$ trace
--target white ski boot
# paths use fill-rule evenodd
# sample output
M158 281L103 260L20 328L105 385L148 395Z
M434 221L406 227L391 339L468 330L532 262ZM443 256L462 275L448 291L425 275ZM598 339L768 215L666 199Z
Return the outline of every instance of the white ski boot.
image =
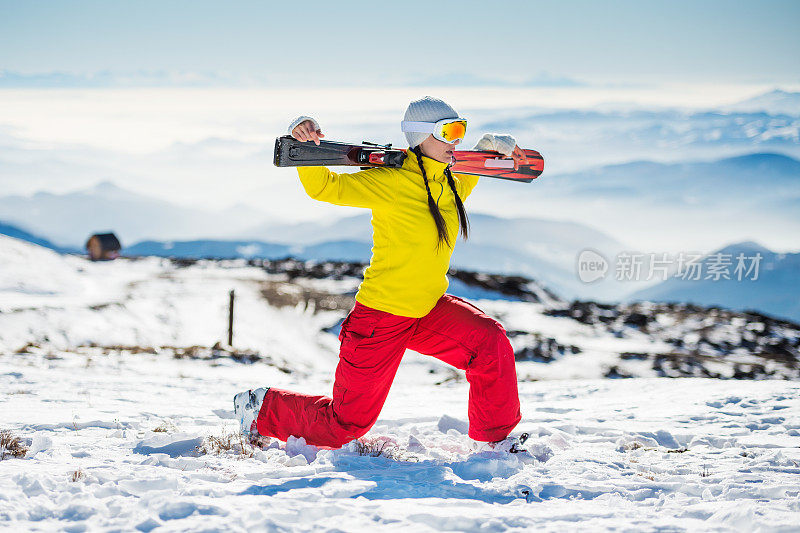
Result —
M492 451L496 452L519 453L525 451L524 444L529 437L529 433L523 433L517 437L510 436L500 441L490 442L478 441L474 441L476 451L479 452Z
M541 462L545 462L553 456L552 451L548 446L541 444L525 445L530 435L527 433L523 433L518 436L510 436L503 440L494 442L490 442L474 441L475 445L475 449L477 453L485 452L508 453L514 454L521 461L525 463Z
M266 393L270 387L262 387L254 390L250 390L239 393L234 396L234 405L235 417L239 421L241 434L252 443L259 443L266 438L259 435L256 426L256 421Z

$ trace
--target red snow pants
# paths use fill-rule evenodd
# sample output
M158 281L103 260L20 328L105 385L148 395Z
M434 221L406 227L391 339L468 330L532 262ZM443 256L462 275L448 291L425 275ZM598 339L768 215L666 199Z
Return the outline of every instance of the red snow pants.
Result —
M468 407L469 437L479 441L497 441L505 438L521 419L514 355L503 326L463 299L445 293L426 316L419 318L404 317L371 308L357 302L343 323L339 337L341 344L332 397L313 396L272 388L267 392L257 419L257 430L261 435L275 437L284 441L290 436L303 437L308 444L337 449L350 441L366 434L378 418L406 348L434 357L465 371L470 386Z

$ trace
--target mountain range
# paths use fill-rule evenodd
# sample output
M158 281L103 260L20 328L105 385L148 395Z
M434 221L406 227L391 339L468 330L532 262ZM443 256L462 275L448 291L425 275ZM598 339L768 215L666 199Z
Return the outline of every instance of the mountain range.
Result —
M755 240L780 232L787 235L800 233L800 220L795 216L800 205L800 161L782 154L757 153L711 161L664 163L642 161L609 166L537 180L530 210L543 211L543 216L500 217L479 213L482 201L504 206L509 195L520 191L483 179L481 196L471 200L471 239L459 242L452 260L453 267L507 274L523 274L541 280L562 297L618 301L652 283L620 283L613 279L584 285L576 276L575 265L578 254L588 247L610 259L632 246L612 237L619 228L640 232L642 242L672 237L682 248L683 236L707 233L709 242ZM253 257L276 258L290 255L304 259L331 259L367 262L370 256L371 238L370 214L321 221L284 224L268 221L265 211L239 206L217 211L179 206L172 202L132 192L105 181L91 188L66 194L38 193L31 196L0 196L0 220L29 232L27 239L42 238L55 248L81 248L89 233L112 230L121 238L126 253L137 255L172 255L188 257ZM547 209L560 203L565 206L560 212L573 220L553 220Z
M613 295L607 300L688 303L745 311L753 310L789 320L800 321L800 253L776 253L759 244L747 241L726 246L704 256L700 262L700 280L682 279L672 273L666 281L632 292L635 284L608 279L600 291L595 285L579 283L572 269L558 262L560 254L562 263L591 239L609 251L621 245L608 236L585 227L531 219L506 220L484 215L473 215L473 220L481 230L473 233L474 241L459 242L452 260L453 268L498 274L514 274L534 277L561 296L586 300L596 293ZM294 244L246 240L144 241L124 248L124 256L155 256L191 259L210 258L248 258L277 259L292 257L302 260L358 262L367 263L372 250L368 235L369 221L366 216L343 219L326 228L325 232L314 236L313 226L302 224L285 227L293 232ZM0 233L64 253L81 251L63 248L14 226L0 223ZM710 264L720 255L731 264L723 278L715 279L709 275ZM756 269L738 278L734 270L739 253L747 259L746 267L752 268L752 257L762 255ZM540 238L527 240L515 249L512 245L516 234L536 225L543 231L534 233ZM339 225L350 234L351 240L317 240L335 235ZM493 237L506 245L486 243Z
M628 299L662 302L675 302L692 303L707 306L718 306L735 310L757 310L782 318L800 322L800 253L776 253L751 240L726 246L707 255L700 262L699 279L684 279L674 276L656 285L633 293ZM721 269L726 276L716 274L711 269L713 263L730 265ZM737 258L741 254L744 260L744 271L736 273ZM756 261L757 254L762 257Z
M773 114L781 114L800 115L800 92L785 91L778 89L763 93L728 106L721 108L729 112L767 112Z
M545 189L558 189L561 193L573 197L593 198L601 196L605 199L618 200L635 199L637 203L646 202L650 204L680 208L749 206L769 211L782 210L788 214L795 213L800 204L800 161L785 155L774 153L753 153L719 160L667 164L647 161L637 161L562 175L541 185Z
M543 218L569 218L579 220L648 252L675 250L711 250L725 243L756 240L772 248L794 250L798 245L796 235L800 233L800 161L784 154L770 153L752 153L718 160L671 163L635 161L540 178L530 199L531 209L540 212ZM519 191L487 184L473 204L479 208L489 205L514 205L518 200Z
M511 274L527 275L542 280L557 293L569 297L592 294L613 295L619 297L619 288L613 282L599 287L582 287L574 272L576 257L582 249L591 246L612 255L626 247L609 236L582 224L527 218L506 219L482 214L474 214L470 216L472 232L468 241L458 241L451 263L456 268ZM126 249L126 254L195 257L257 257L271 259L292 256L301 259L330 260L368 262L371 255L372 234L369 214L335 220L324 225L309 223L280 225L264 228L261 234L267 236L269 240L229 241L158 242L150 241L138 243Z
M61 246L80 247L90 234L101 231L114 231L123 240L123 244L150 238L185 239L198 236L211 237L229 236L267 218L263 212L241 205L217 211L179 206L175 203L136 193L109 182L102 182L90 188L63 194L39 192L29 196L16 195L0 197L0 221L23 227L33 233L41 235Z

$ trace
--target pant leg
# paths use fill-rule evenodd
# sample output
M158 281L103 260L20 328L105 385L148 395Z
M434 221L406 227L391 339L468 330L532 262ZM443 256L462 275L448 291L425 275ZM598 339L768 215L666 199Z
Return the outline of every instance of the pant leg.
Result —
M455 296L445 294L430 313L421 319L407 347L417 352L435 357L460 369L466 370L466 377L470 385L468 412L470 438L482 441L496 441L505 439L521 419L514 354L503 326L473 305Z
M259 434L285 440L290 436L302 437L310 444L326 447L337 448L363 435L374 425L382 408L413 329L416 319L397 316L357 303L344 322L339 336L341 343L340 358L336 371L332 398L321 396L311 396L279 389L270 389L265 396L257 421Z

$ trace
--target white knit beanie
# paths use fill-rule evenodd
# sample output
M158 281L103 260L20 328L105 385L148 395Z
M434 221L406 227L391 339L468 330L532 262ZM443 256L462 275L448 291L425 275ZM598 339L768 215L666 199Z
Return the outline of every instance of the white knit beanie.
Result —
M442 119L455 118L459 117L458 113L449 105L440 99L429 96L410 102L404 116L404 121L410 121L434 123ZM424 141L431 134L418 132L404 132L410 148L414 148Z

